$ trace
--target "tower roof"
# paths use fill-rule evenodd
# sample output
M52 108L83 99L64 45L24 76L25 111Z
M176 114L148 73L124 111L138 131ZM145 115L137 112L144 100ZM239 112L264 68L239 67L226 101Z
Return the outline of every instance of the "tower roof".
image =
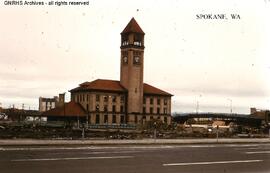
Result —
M138 24L134 18L135 17L133 17L122 32L121 33L121 34L128 33L138 33L145 34Z

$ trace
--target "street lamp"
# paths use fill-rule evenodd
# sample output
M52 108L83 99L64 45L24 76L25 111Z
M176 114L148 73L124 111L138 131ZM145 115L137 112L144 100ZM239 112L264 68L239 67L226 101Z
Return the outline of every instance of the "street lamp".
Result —
M230 113L232 116L232 99L226 99L230 101Z

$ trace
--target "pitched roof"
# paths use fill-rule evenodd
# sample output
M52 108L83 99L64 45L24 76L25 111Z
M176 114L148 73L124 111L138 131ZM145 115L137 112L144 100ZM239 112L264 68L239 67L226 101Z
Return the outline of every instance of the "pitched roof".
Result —
M121 34L128 33L139 33L144 34L143 30L142 30L134 18L132 18L125 28L121 33Z
M77 116L82 117L87 115L87 113L81 105L73 101L67 103L65 103L64 106L55 108L42 113L43 116L62 116L73 117Z
M120 83L119 81L111 80L98 79L91 82L85 82L81 84L77 88L70 90L71 92L75 91L88 90L108 91L117 92L125 92L126 90Z
M80 86L74 89L70 90L70 92L73 92L87 90L108 91L117 92L127 92L127 90L121 85L119 81L111 80L98 79L91 82L85 82L81 84L80 85ZM155 87L148 84L144 83L143 90L144 94L155 95L171 96L173 95L169 93Z
M169 93L155 87L148 84L144 83L143 88L144 94L155 95L171 96L173 96L173 95Z

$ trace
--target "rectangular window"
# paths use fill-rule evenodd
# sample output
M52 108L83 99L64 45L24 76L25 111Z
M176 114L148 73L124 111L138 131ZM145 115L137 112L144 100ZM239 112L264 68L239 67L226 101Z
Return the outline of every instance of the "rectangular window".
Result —
M124 111L124 106L122 104L120 107L120 112L123 113Z
M104 105L104 110L103 108L104 112L108 112L108 106L106 105Z
M167 123L167 117L164 117L164 123Z
M99 105L97 103L96 108L97 113L99 110Z
M135 117L135 123L138 123L138 118L136 114Z
M164 108L164 114L167 114L167 108Z
M104 116L104 123L108 123L108 115L106 113Z
M153 108L151 106L150 110L150 114L154 113L153 112Z
M112 112L116 112L116 107L117 106L113 105L112 110Z
M146 98L144 96L143 100L143 104L146 104Z
M114 102L115 104L116 100L116 96L112 96L112 102Z
M112 119L112 123L114 123L115 125L116 121L116 115L113 115Z
M146 107L143 107L143 113L146 113Z
M97 94L96 97L96 102L99 102L100 100L100 95Z
M79 95L76 95L76 102L79 102Z
M85 95L83 93L83 103L85 100Z
M167 105L167 99L164 99L164 105Z
M160 98L157 99L157 104L160 105Z
M157 114L160 114L160 108L157 108Z
M150 120L153 120L153 116L150 116Z
M120 120L121 124L124 124L124 115L121 115Z
M124 99L125 100L123 95L122 97L121 95L120 99L121 103L124 103Z
M100 122L100 118L99 114L96 114L96 124L99 124Z
M103 96L104 102L108 102L108 96Z
M150 98L150 104L153 104L153 98Z

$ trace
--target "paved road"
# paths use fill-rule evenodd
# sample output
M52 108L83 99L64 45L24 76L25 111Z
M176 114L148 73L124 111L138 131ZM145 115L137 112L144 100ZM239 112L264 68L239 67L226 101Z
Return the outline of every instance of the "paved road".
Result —
M32 146L22 147L17 146L9 147L0 147L0 172L3 173L62 173L145 173L190 173L237 173L241 172L246 173L270 173L270 144L216 144L200 145L196 145L147 145L99 146L64 146L30 147Z

